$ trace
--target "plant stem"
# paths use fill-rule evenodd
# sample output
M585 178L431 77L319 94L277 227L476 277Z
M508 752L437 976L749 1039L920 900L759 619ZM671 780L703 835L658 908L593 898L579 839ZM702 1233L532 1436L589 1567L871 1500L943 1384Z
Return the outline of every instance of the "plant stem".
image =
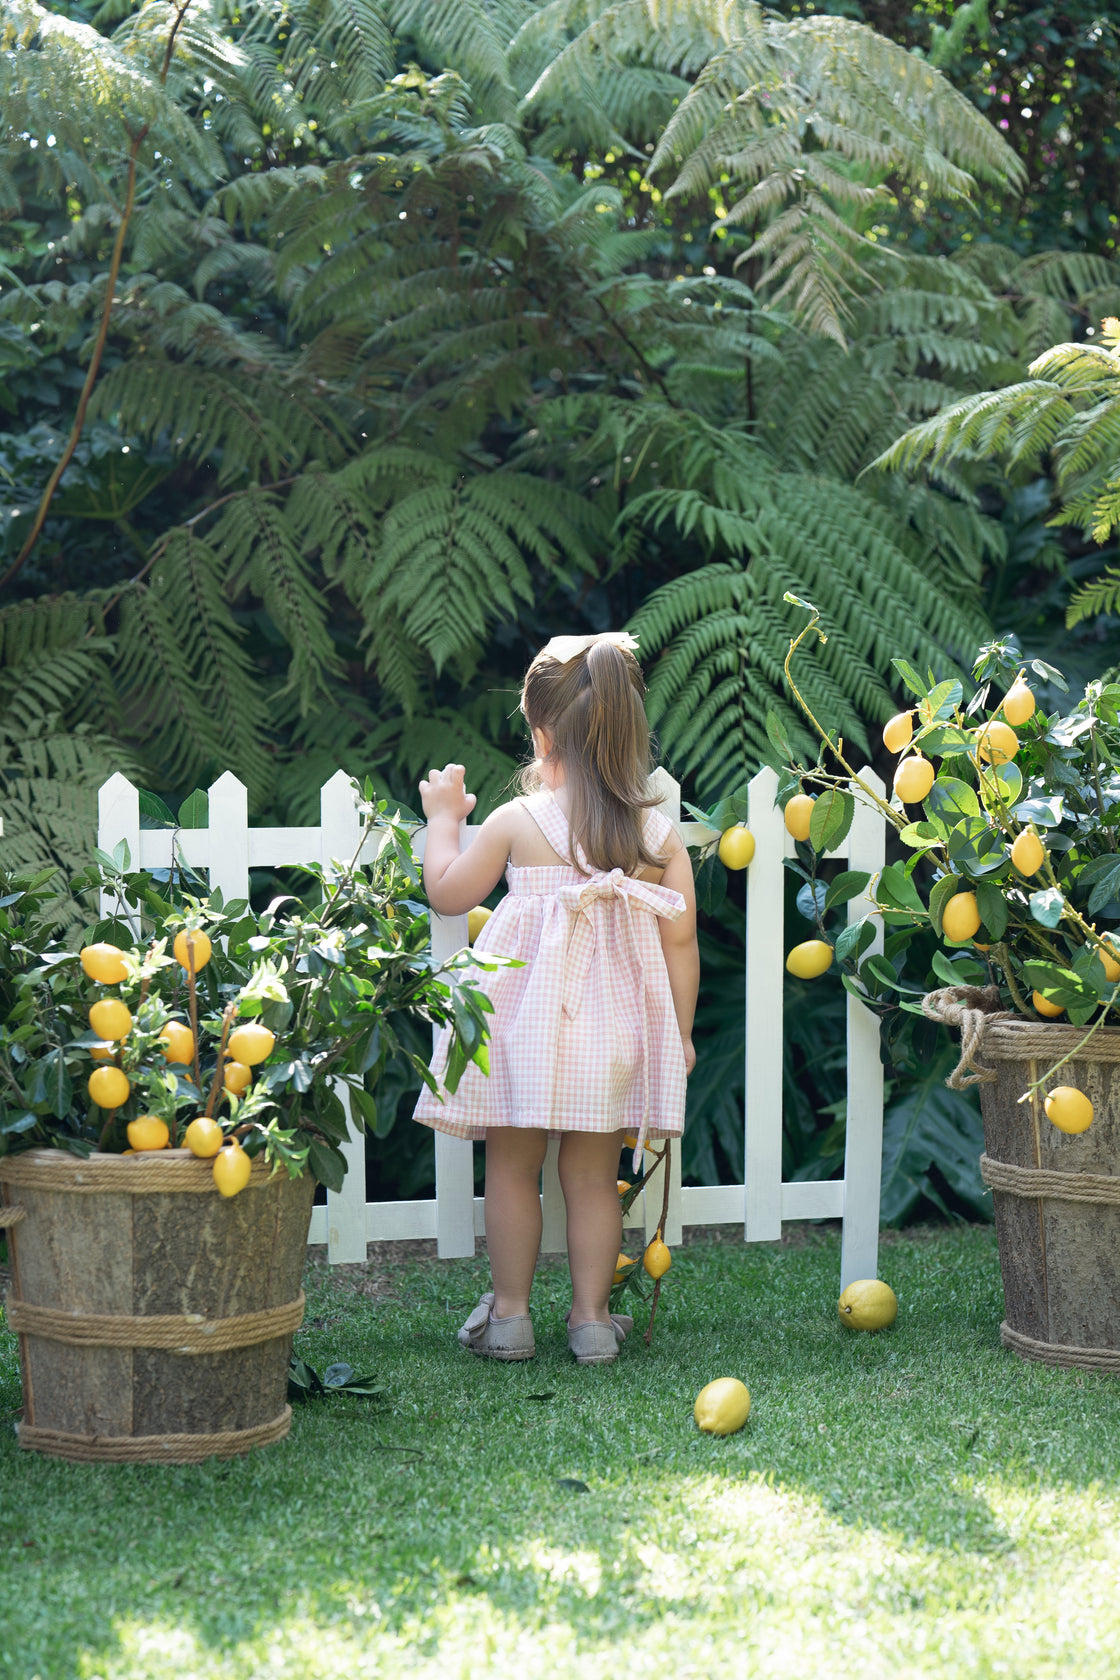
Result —
M239 1006L237 1000L232 1000L223 1011L221 1035L214 1078L204 1113L206 1118L212 1118L223 1083L223 1065L225 1058L225 1051L231 1023L238 1012Z

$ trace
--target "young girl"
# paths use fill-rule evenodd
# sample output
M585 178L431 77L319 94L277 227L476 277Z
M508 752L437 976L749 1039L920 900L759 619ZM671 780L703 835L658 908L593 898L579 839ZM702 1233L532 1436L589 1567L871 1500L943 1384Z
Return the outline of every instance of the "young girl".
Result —
M505 874L509 889L474 947L518 959L524 966L499 969L481 981L493 1003L488 1076L471 1064L454 1095L422 1093L415 1118L456 1136L486 1139L485 1223L493 1286L459 1332L459 1342L476 1354L506 1360L528 1359L536 1352L528 1301L542 1230L539 1178L549 1134L560 1133L559 1173L565 1204L572 1291L568 1344L580 1363L611 1362L631 1322L608 1313L608 1299L622 1235L617 1170L625 1132L648 1138L677 1137L683 1130L686 1078L695 1061L691 1038L699 969L692 871L686 849L648 791L649 733L633 639L625 634L554 638L531 663L520 699L536 755L522 782L533 792L493 811L461 855L458 826L474 806L461 765L450 764L419 784L428 825L423 875L430 904L440 914L461 914L480 902ZM431 1066L439 1079L446 1064L447 1043L441 1039Z

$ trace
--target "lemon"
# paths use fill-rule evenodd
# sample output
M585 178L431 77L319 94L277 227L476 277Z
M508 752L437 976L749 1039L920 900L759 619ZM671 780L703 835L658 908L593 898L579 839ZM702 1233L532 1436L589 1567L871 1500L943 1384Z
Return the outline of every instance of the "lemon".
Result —
M904 804L916 804L924 800L929 793L935 778L934 765L920 754L914 754L903 761L897 768L893 782L894 791Z
M620 1252L616 1261L616 1266L612 1280L615 1285L622 1283L625 1279L627 1270L636 1264L635 1260Z
M101 1047L90 1047L90 1054L93 1059L100 1061L112 1060L113 1052L109 1048Z
M1045 1099L1044 1106L1048 1118L1062 1133L1075 1134L1084 1132L1092 1122L1094 1115L1093 1105L1090 1099L1076 1087L1056 1087Z
M195 1043L193 1035L189 1028L182 1022L172 1020L167 1022L159 1036L159 1040L164 1046L164 1057L170 1063L181 1065L188 1065L194 1057Z
M264 1061L271 1052L276 1042L274 1034L260 1022L248 1022L234 1030L227 1041L227 1054L231 1059L249 1068Z
M947 900L942 912L942 927L943 937L950 942L958 943L972 939L981 926L981 920L975 893L965 891L954 895Z
M801 979L814 979L824 974L832 964L834 948L824 940L816 939L803 942L792 949L786 959L786 968L789 973Z
M468 911L468 941L470 945L474 944L479 934L492 915L492 911L484 906L478 906Z
M114 998L104 998L92 1006L89 1012L89 1020L91 1028L103 1040L123 1040L130 1033L133 1023L133 1018L128 1008L121 1000Z
M184 1144L196 1157L210 1158L216 1155L225 1140L222 1128L218 1122L208 1116L198 1116L187 1128L184 1137Z
M638 1142L638 1135L629 1133L624 1135L623 1143L625 1147L632 1149L636 1149Z
M120 1107L128 1098L131 1089L129 1080L121 1070L114 1066L104 1066L98 1068L90 1075L87 1086L90 1098L99 1107L106 1110Z
M127 1124L128 1143L134 1151L139 1152L166 1148L170 1139L169 1128L163 1120L154 1115L141 1115Z
M802 793L792 797L785 807L784 819L787 830L795 840L804 842L809 840L811 819L815 801L811 796Z
M1024 877L1030 877L1037 873L1045 859L1045 850L1038 836L1031 830L1024 830L1016 838L1011 848L1010 856L1013 865Z
M1019 678L1007 692L1001 709L1008 725L1019 726L1025 723L1034 715L1036 708L1035 698L1032 691L1023 679Z
M236 1195L246 1187L251 1175L251 1159L235 1140L220 1150L213 1160L212 1173L215 1185L223 1197L230 1198Z
M838 1311L841 1322L849 1329L872 1332L891 1326L897 1317L898 1300L890 1286L880 1280L859 1280L848 1285L839 1298Z
M630 1182L619 1179L617 1181L617 1189L620 1197L626 1193L631 1187Z
M743 1428L749 1416L751 1406L750 1393L739 1379L724 1377L708 1383L697 1396L694 1406L694 1418L700 1430L720 1436L727 1436Z
M222 1070L223 1085L226 1091L231 1092L235 1095L240 1095L247 1089L252 1079L251 1069L242 1062L231 1059L225 1061Z
M643 1258L643 1266L649 1276L659 1280L670 1268L672 1261L671 1252L662 1240L659 1232L646 1248Z
M212 954L212 944L207 934L200 930L184 930L177 934L173 943L173 954L182 967L189 972L193 969L196 974L209 962Z
M1039 991L1035 990L1032 994L1031 1001L1036 1012L1040 1015L1047 1018L1055 1018L1064 1013L1064 1006L1058 1005L1046 999Z
M889 720L883 731L883 745L888 752L899 753L909 744L913 736L913 711L908 711L896 715Z
M749 829L740 824L730 827L722 833L718 848L718 855L720 860L729 870L736 871L746 868L753 859L756 847L754 836Z
M103 942L81 948L80 956L81 966L88 977L102 984L116 984L126 978L127 964L123 952L111 944Z
M984 725L978 732L976 739L977 752L982 760L997 765L1008 763L1015 757L1019 747L1018 737L1009 725L998 720L994 720Z
M1111 953L1117 949L1107 937L1103 944L1111 947L1107 952L1100 944L1096 948L1096 955L1104 970L1106 980L1112 985L1120 980L1120 964Z

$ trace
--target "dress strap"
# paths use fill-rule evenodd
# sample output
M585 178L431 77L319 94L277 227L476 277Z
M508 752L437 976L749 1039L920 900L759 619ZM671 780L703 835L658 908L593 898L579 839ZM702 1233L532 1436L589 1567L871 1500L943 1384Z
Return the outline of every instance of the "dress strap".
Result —
M568 865L572 864L570 833L567 819L547 789L520 799L523 807L532 818L553 850Z

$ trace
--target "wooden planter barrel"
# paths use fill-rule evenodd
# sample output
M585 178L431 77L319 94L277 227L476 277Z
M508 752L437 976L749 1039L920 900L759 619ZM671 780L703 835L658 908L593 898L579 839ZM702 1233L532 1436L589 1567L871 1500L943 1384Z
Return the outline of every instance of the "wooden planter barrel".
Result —
M1017 1015L966 1008L960 1011L964 1053L957 1083L977 1082L980 1086L985 1142L980 1171L992 1191L1005 1303L1001 1341L1023 1358L1057 1366L1120 1372L1120 1029L1103 1029L1030 1100L1019 1102L1031 1084L1084 1040L1085 1028L1031 1022ZM1087 1132L1065 1135L1048 1121L1043 1105L1045 1091L1060 1085L1076 1086L1092 1100L1095 1116ZM949 994L965 991L956 987L925 999L927 1014L946 1021L955 1005Z
M8 1238L13 1283L6 1303L9 1328L19 1336L24 1408L20 1447L77 1461L186 1463L234 1455L284 1438L291 1424L285 1389L293 1334L303 1318L301 1283L314 1185L309 1176L294 1180L255 1161L248 1188L227 1201L213 1186L210 1163L179 1149L133 1157L95 1154L86 1159L44 1148L0 1159L0 1219Z

